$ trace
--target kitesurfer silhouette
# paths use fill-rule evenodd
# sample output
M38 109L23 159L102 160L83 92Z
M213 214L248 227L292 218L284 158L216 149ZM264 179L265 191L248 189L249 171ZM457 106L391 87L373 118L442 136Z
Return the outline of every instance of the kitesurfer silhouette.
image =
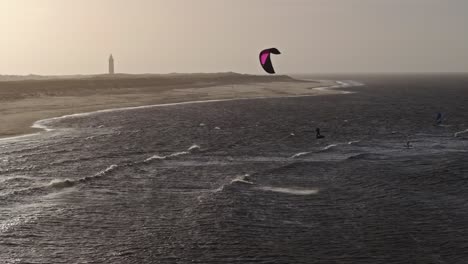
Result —
M440 113L437 113L436 121L437 125L441 125L442 121L442 113L438 112Z
M406 148L409 148L407 149L412 148L411 142L408 140L406 143Z
M320 134L320 128L316 128L316 138L319 139L324 138L324 136Z

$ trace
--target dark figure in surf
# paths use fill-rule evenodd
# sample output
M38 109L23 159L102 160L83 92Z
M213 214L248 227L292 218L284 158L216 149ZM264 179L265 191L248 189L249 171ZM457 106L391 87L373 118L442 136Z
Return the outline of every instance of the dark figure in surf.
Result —
M437 125L441 125L442 121L442 113L438 112L440 113L437 113L436 121Z
M319 139L324 138L324 136L320 134L320 128L316 128L316 138Z
M408 148L408 149L412 147L412 146L409 140L406 142L406 148Z

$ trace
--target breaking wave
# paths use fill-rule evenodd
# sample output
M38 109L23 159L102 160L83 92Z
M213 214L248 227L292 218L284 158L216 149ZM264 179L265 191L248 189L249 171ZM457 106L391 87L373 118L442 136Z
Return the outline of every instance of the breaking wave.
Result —
M294 154L291 158L298 158L309 154L312 152L302 152Z
M65 180L54 179L49 183L48 187L59 189L68 188L74 186L76 182L75 182L72 180L67 179Z
M185 151L172 153L172 154L164 156L158 155L154 155L144 160L144 162L150 162L154 160L163 160L180 156L187 155L200 150L200 146L194 144Z
M248 180L250 175L248 174L244 174L246 175L239 176L235 178L231 181L231 184L234 183L238 182L239 183L251 184L251 185L255 184L253 182Z
M346 145L344 144L350 145L358 142L360 141L349 141L351 142L343 143L336 143L328 145L324 147L318 151L316 152L327 151L340 145ZM310 152L300 152L295 154L290 158L298 158L304 156L305 156L312 153L312 151L308 151Z
M325 151L335 147L339 145L340 144L332 144L328 145L321 150L324 151Z
M59 189L69 188L74 186L79 183L83 183L91 180L94 179L102 177L110 173L119 167L118 166L118 165L113 164L111 165L105 169L91 176L87 176L83 178L81 178L77 180L63 179L65 180L59 179L55 179L49 182L47 186L48 188Z
M220 192L224 190L224 188L233 184L238 183L252 185L255 183L251 181L249 181L250 174L246 174L244 175L238 176L231 180L227 184L223 184L219 187L213 190L213 192Z
M285 194L298 195L313 195L318 194L319 190L317 189L298 189L294 188L278 187L263 186L261 187L256 188L263 191L267 191Z
M468 129L464 129L466 130L456 132L455 134L454 132L454 137L458 137L458 136L463 134L468 133Z
M16 190L12 192L7 194L8 196L12 195L16 195L29 194L44 191L52 189L57 190L74 187L78 184L82 184L91 181L91 180L103 177L111 173L120 167L114 163L103 170L98 172L93 175L88 176L74 180L72 179L54 179L50 181L47 185L31 187L19 190ZM194 144L185 151L181 152L177 152L166 156L155 155L145 160L146 163L153 160L162 159L166 159L183 155L189 154L200 149L198 145ZM18 179L14 178L8 178L1 181L0 182L15 180L25 180L19 176ZM126 166L125 164L120 166Z
M195 144L190 147L188 149L189 152L200 150L200 146L196 144Z

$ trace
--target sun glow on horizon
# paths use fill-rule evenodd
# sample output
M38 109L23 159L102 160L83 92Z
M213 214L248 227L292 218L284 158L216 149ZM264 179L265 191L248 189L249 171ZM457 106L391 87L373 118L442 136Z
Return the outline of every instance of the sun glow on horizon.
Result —
M255 1L239 0L170 0L96 0L0 0L0 29L2 33L0 44L0 74L84 74L103 73L107 71L107 58L110 53L114 53L118 72L134 73L207 72L231 71L257 74L262 71L257 62L258 51L275 46L285 54L275 59L279 62L275 64L279 73L302 72L345 72L468 71L468 36L463 28L468 22L464 9L468 11L468 2L456 1L416 0L412 1L398 0L351 0L347 1L333 0L259 0Z

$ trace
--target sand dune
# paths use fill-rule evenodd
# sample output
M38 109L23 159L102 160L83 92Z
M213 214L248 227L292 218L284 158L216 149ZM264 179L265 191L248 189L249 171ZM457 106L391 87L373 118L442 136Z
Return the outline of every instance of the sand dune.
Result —
M201 100L239 98L271 97L313 95L337 93L339 91L314 89L315 88L334 85L333 82L322 81L318 82L297 80L285 75L269 76L259 76L231 73L215 73L213 74L178 74L156 75L104 75L75 78L45 77L32 80L6 81L0 82L0 121L2 125L0 129L0 137L14 136L38 131L30 126L37 120L80 112L94 111L111 108Z

